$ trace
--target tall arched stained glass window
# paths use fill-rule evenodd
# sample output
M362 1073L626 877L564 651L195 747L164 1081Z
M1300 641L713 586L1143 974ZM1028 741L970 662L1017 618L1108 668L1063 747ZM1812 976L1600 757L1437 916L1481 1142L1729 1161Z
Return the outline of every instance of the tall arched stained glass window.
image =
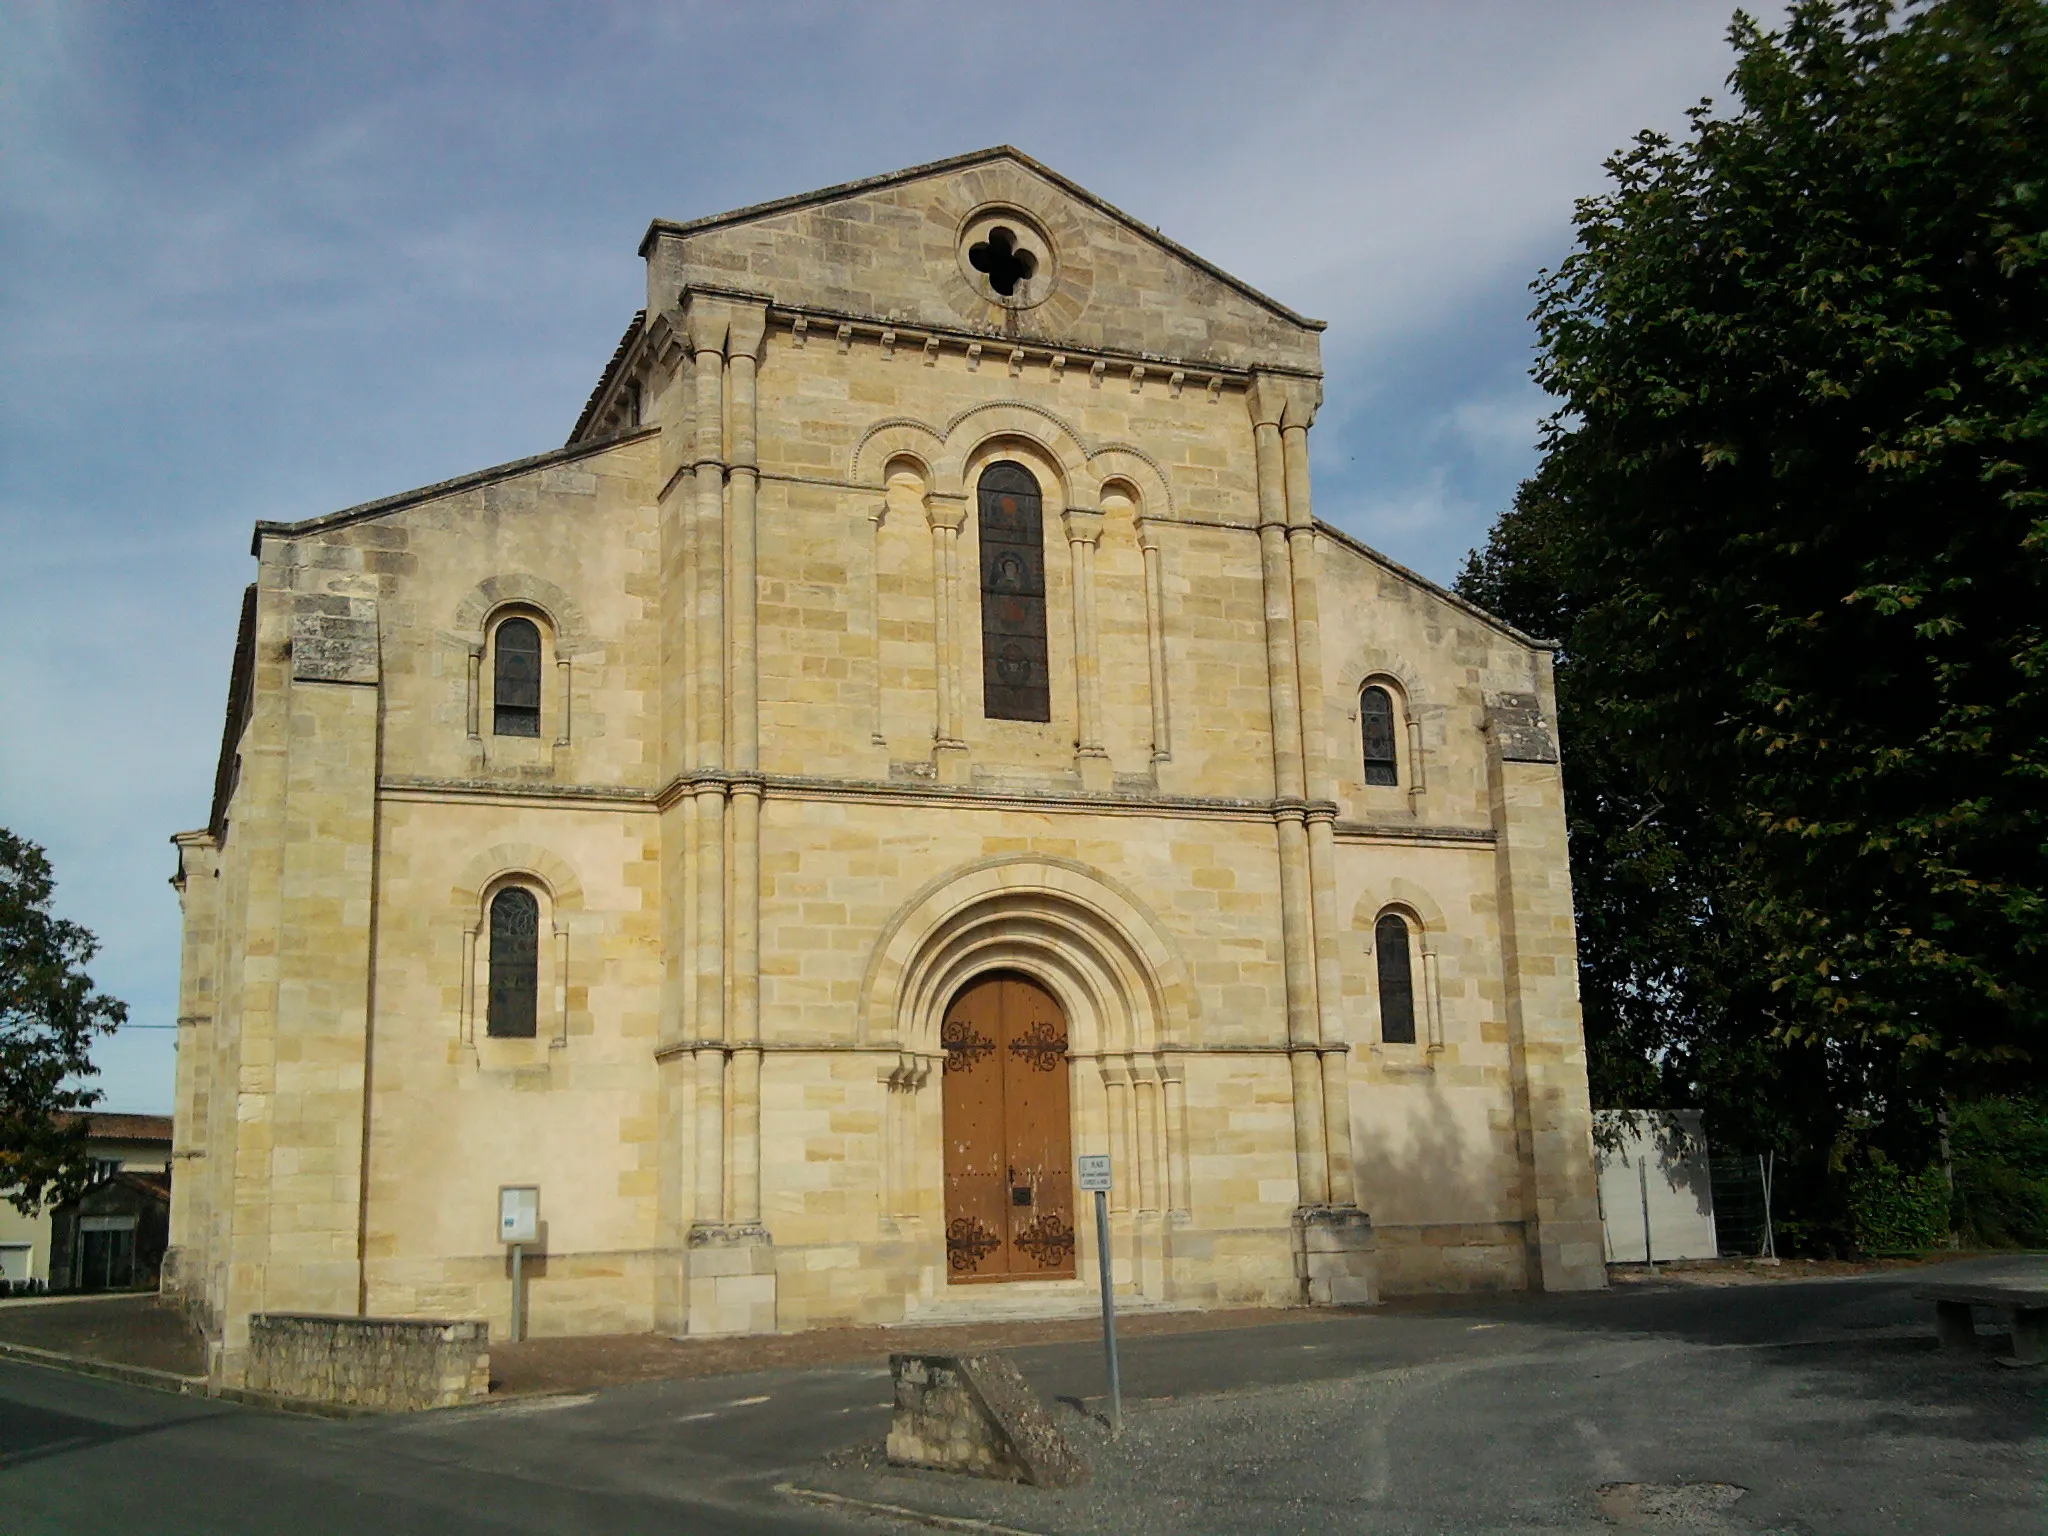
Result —
M488 1036L533 1038L537 1033L537 998L539 935L539 904L531 890L511 886L497 892L490 905Z
M1361 726L1365 781L1366 785L1393 786L1399 782L1394 705L1388 689L1375 685L1366 687L1361 693L1359 714Z
M1024 466L1004 460L986 468L978 485L978 532L980 553L985 717L1049 722L1050 710L1042 499L1036 479Z
M1412 1044L1416 1041L1414 991L1409 926L1399 914L1387 913L1378 918L1374 933L1381 1021L1381 1040L1386 1043Z
M538 627L528 619L512 617L496 629L493 704L493 730L496 735L536 737L540 734L541 642Z

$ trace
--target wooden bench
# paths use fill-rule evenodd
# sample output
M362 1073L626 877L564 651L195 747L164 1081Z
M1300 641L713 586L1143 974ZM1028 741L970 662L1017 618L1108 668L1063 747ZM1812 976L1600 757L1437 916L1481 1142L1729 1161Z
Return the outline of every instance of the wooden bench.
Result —
M1945 1348L1975 1351L1977 1347L1972 1307L1982 1307L2002 1313L2010 1325L2014 1354L2003 1362L2014 1366L2048 1363L2048 1287L1992 1283L1944 1282L1921 1286L1915 1290L1915 1298L1935 1301L1938 1337Z

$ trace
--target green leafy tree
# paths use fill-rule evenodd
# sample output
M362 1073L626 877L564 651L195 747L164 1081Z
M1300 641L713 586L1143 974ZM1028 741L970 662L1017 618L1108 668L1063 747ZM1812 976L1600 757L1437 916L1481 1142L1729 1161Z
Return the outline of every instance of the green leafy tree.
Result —
M1610 190L1578 205L1575 250L1537 280L1538 381L1559 400L1539 470L1460 578L1464 592L1564 639L1559 687L1596 1092L1707 1103L1718 1132L1806 1151L1811 1172L1859 1137L1920 1167L1944 1100L2041 1080L2042 1023L2048 1016L2048 208L2048 9L2035 0L1948 0L1898 11L1881 0L1804 0L1775 34L1737 15L1731 111L1699 106L1682 141L1647 133L1609 162Z
M88 1174L84 1121L66 1113L88 1109L101 1095L80 1081L97 1073L89 1054L94 1036L113 1032L126 1018L126 1005L96 991L84 968L98 948L95 938L80 925L56 918L49 912L54 880L44 849L0 827L0 1195L27 1213L84 1185Z

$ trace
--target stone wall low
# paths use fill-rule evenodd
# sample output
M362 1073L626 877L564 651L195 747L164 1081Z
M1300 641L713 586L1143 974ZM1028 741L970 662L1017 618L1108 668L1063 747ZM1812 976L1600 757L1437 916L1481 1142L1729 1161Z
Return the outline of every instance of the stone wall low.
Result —
M245 1388L282 1397L397 1412L462 1405L485 1397L489 1382L488 1326L486 1322L274 1313L251 1316Z

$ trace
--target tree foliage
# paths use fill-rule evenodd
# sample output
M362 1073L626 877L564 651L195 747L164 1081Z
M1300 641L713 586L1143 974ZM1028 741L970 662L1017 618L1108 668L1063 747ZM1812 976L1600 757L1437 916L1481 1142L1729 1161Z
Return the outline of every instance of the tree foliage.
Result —
M90 1108L100 1094L80 1081L97 1073L88 1053L94 1036L112 1032L126 1017L125 1005L96 991L84 968L97 950L96 939L80 925L53 917L49 909L54 883L44 849L0 827L0 1194L28 1213L83 1186L88 1170L84 1121L64 1114Z
M1845 1134L1926 1152L1943 1099L2039 1081L2048 992L2048 150L2048 9L2035 0L1946 0L1897 12L1881 0L1803 0L1775 34L1737 15L1731 110L1700 104L1682 141L1647 133L1609 162L1610 189L1578 205L1574 251L1537 280L1538 381L1559 400L1540 467L1461 576L1461 590L1514 621L1563 638L1559 689L1595 1090L1607 1103L1705 1102L1719 1134L1836 1156Z

